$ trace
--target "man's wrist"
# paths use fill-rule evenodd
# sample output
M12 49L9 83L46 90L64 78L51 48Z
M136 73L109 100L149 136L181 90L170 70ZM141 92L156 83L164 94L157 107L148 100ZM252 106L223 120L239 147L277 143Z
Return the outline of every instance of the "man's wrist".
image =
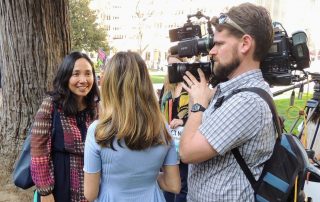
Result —
M191 112L203 112L207 109L199 103L194 103L191 108Z
M194 101L191 106L197 103L204 107L205 108L209 107L208 106L208 102L203 101L199 100L194 100Z

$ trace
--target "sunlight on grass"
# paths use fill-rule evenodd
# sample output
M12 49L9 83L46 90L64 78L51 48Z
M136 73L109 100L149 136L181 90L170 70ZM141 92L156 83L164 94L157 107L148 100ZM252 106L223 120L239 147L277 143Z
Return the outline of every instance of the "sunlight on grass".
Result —
M152 75L151 77L152 83L156 84L161 83L163 83L165 75Z
M285 118L285 123L284 121L286 131L288 131L289 132L294 123L297 119L299 115L299 110L304 110L306 103L310 98L311 100L310 93L309 96L304 95L301 100L297 99L297 96L295 99L294 106L292 107L290 107L290 99L288 98L283 99L275 100L275 104L279 115ZM293 131L293 134L297 134L299 133L297 129L298 125L302 122L303 118L302 116L301 118L296 125L296 126Z
M150 76L153 84L157 84L161 83L161 85L164 81L165 74L163 73L151 73Z

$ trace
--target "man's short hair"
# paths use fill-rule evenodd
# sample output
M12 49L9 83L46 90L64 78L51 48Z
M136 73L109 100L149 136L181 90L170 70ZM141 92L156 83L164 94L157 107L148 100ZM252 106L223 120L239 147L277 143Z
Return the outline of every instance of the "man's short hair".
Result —
M253 57L255 60L260 61L265 57L269 50L273 42L273 30L272 21L269 13L267 9L261 6L258 6L251 3L244 3L237 6L231 7L227 13L221 14L220 18L216 17L212 18L211 22L215 27L217 31L221 31L224 29L228 29L231 34L237 37L241 37L245 34L247 34L254 38L256 45ZM221 17L228 17L229 21L224 22L226 23L221 22Z

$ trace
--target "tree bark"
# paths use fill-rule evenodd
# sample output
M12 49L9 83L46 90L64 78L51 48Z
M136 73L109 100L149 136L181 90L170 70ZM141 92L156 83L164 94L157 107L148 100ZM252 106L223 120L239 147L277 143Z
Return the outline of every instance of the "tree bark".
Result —
M1 119L0 124L0 196L2 188L6 185L12 187L11 176L15 160L17 159L26 135L27 128L31 125L34 116L37 111L46 92L52 88L52 82L57 69L64 56L69 53L71 45L68 4L68 0L52 0L48 1L38 0L0 0L0 63L2 84L0 108Z

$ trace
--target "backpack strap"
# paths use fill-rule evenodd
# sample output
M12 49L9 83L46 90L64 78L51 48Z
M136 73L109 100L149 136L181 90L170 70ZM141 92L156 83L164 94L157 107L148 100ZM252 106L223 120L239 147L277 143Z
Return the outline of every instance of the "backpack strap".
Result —
M264 90L260 88L255 87L251 87L249 88L245 88L237 89L233 91L229 95L220 97L214 105L215 109L219 108L222 104L225 101L229 99L234 95L238 93L247 91L256 93L257 94L267 103L272 113L273 117L273 121L276 127L277 132L278 134L277 138L281 137L282 131L282 127L281 127L277 113L274 102L271 96ZM231 150L231 151L235 158L237 162L240 166L246 176L252 187L255 191L256 184L257 181L256 181L253 175L245 161L240 153L238 148L235 148Z

